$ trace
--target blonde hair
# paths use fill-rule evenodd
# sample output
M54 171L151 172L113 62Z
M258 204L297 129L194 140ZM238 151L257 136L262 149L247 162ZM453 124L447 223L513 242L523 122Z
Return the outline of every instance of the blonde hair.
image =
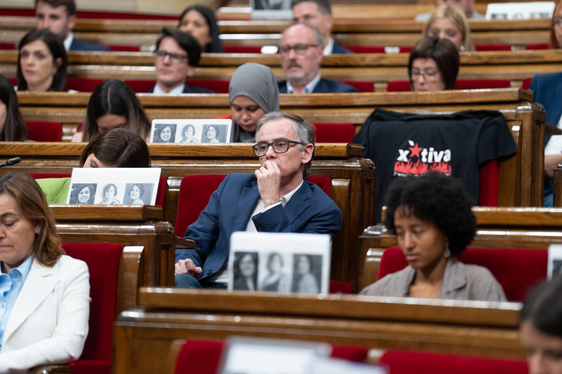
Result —
M435 8L431 14L429 20L425 25L422 32L423 36L430 36L428 34L429 30L434 22L441 19L447 19L451 21L463 36L463 41L464 51L475 51L474 45L471 38L469 24L468 26L468 21L463 10L459 7L455 5L442 5Z

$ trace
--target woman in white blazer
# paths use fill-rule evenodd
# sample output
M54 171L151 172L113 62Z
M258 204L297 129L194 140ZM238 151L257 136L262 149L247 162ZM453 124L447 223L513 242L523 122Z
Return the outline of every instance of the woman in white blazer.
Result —
M1 263L0 286L0 373L13 372L24 372L33 367L46 364L65 363L78 359L82 352L88 331L89 305L89 272L85 263L65 255L56 232L55 223L43 193L33 178L24 174L8 173L0 179L0 259Z

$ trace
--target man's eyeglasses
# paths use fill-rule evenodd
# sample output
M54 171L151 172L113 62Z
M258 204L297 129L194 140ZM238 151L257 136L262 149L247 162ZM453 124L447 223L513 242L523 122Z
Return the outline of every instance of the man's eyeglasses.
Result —
M284 139L280 139L270 143L264 142L260 142L252 146L253 151L257 157L261 157L265 156L270 146L271 146L274 152L278 154L286 153L289 149L291 144L295 144L306 145L300 142Z
M176 53L170 53L166 51L162 50L156 50L153 55L157 58L163 59L167 56L168 56L174 61L180 63L178 62L187 61L189 56L185 55Z
M437 79L438 75L438 71L432 70L424 71L424 72L416 70L411 70L410 73L411 78L413 81L417 80L421 76L423 76L426 81L433 81Z
M304 55L308 49L309 48L315 48L319 46L315 44L297 44L293 46L284 45L280 46L279 51L280 55L288 55L292 49L294 50L296 54L300 55Z

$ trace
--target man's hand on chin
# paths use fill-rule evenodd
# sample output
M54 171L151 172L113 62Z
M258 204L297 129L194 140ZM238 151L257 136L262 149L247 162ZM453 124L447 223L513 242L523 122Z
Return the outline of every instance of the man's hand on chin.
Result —
M202 269L201 267L197 267L191 259L184 259L186 260L181 260L176 263L175 266L175 275L182 274L188 274L196 278L200 277L202 273Z
M281 175L280 169L275 161L268 160L257 170L255 172L258 184L258 189L261 199L264 203L264 208L279 202L279 194Z

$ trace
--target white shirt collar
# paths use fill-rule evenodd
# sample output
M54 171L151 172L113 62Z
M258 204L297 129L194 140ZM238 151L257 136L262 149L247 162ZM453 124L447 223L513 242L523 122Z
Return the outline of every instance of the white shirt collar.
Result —
M289 202L292 197L302 185L304 181L304 179L303 179L297 188L296 188L282 197L280 200L281 203L283 207Z
M321 78L320 72L313 80L306 85L302 92L304 94L312 93L317 85ZM295 91L289 81L287 79L287 93L291 94L295 93Z
M68 36L64 41L63 43L66 51L68 52L69 51L73 41L74 37L73 33L74 32L70 31Z
M327 45L326 46L323 51L323 56L330 55L333 53L334 42L333 38L330 38Z
M185 83L173 89L168 93L167 93L161 89L157 82L154 88L154 94L182 94L184 90L185 86Z

